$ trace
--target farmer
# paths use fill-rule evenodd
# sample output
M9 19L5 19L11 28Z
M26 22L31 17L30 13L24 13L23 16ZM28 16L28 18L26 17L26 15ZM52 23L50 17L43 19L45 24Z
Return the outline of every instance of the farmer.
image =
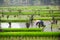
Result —
M22 10L20 8L18 11L20 15L22 11Z
M2 29L0 29L0 32L2 32Z
M4 17L3 11L2 13L2 17Z
M9 22L9 28L11 28L11 22Z
M7 20L9 17L9 15L7 15Z
M37 26L38 24L39 29L41 27L45 27L44 22L42 20L36 23Z
M2 13L1 11L2 15L2 17L4 17L4 13L2 9Z
M50 15L52 12L53 14L53 10L49 10Z
M39 14L40 10L36 10L38 11L38 15L40 16L40 12Z
M30 18L31 23L32 23L34 15L33 13Z
M0 23L0 29L1 27L1 21Z
M30 23L28 22L26 22L26 27L29 28L30 27Z
M56 21L55 19L56 25L58 23L57 19Z
M13 16L16 17L16 15Z
M57 19L56 21L54 17L52 17L52 24L57 24Z
M52 22L51 24L51 32L52 30Z
M52 24L55 24L55 17L53 15L52 20Z
M32 26L33 24L33 20L34 14L32 14L30 18L30 22Z

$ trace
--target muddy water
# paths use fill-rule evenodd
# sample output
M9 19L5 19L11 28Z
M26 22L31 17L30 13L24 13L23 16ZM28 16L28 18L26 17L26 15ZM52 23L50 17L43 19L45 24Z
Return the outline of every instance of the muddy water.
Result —
M11 28L25 28L25 26L26 28L25 23L11 23ZM1 28L9 28L9 23L1 23Z
M11 23L11 28L26 28L26 23L24 22L13 22L15 23ZM45 29L44 27L44 32L45 32L48 31L46 32L51 31L51 22L49 21L44 21ZM58 21L58 23L56 27L52 27L52 31L54 32L58 32L59 31L60 33L59 27L60 29L60 21ZM1 23L1 28L9 28L9 23ZM37 27L36 22L34 22L32 27L32 25L30 25L30 28L38 28L38 25Z

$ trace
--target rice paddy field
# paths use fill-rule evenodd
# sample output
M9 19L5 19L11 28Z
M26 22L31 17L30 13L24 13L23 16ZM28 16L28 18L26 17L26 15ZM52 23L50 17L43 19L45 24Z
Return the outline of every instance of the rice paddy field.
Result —
M1 32L0 35L0 40L60 40L60 36L59 38L60 33L58 32L6 32L8 33L5 32Z
M1 37L1 39L0 40L59 40L58 37Z
M20 21L20 22L28 21L31 15L34 15L34 20L51 20L53 15L54 16L56 20L60 20L60 10L59 10L59 6L20 6L20 7L17 6L17 7L0 7L0 16L1 16L1 18L0 18L2 21L16 21L19 22ZM8 16L10 17L7 19ZM4 17L2 17L4 15ZM2 15L2 14L4 14Z
M0 40L60 40L60 28L59 30L60 26L60 11L59 6L19 6L21 7L15 6L17 7L11 6L13 7L0 7ZM38 28L38 25L37 27L35 23L36 21L37 20L43 20L45 25L46 25L45 28ZM34 15L33 20L33 26L30 25L29 29L28 27L27 29L25 23L30 21L31 15ZM58 23L56 24L51 24L52 18L54 15L56 21L57 19L58 21ZM9 28L9 22L11 22L11 28ZM52 32L51 29L51 25L52 27Z

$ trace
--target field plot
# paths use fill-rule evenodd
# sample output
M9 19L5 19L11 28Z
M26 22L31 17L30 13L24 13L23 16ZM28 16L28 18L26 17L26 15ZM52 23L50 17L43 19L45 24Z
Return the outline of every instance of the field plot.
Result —
M0 35L0 40L59 40L60 36L59 38L60 32L1 32Z
M7 37L0 37L0 40L59 40L59 38L57 37L12 37L14 36L10 37L9 36Z

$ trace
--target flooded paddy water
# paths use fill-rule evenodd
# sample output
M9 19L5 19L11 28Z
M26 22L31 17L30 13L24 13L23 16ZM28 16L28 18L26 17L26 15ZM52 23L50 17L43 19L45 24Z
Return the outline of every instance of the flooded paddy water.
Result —
M1 20L30 20L31 15L9 15L8 19L7 16L8 15L4 15L4 17L1 17ZM11 28L26 28L26 22L11 22ZM43 20L45 26L44 31L44 32L49 31L47 32L51 32L51 24L52 26L51 21L47 20ZM54 32L58 32L59 31L60 33L59 27L60 29L60 21L58 21L57 26L55 23L52 27L52 31ZM0 24L1 28L9 28L9 24L8 21L6 22L1 22L1 26ZM33 24L32 26L31 24L29 28L39 28L37 24L36 26L36 21L38 20L35 20L34 19ZM45 19L46 17L45 18L40 16L41 15L34 15L34 17L35 19L38 18L36 19L41 18ZM50 18L52 17L47 17ZM15 16L15 17L14 18L14 16ZM55 26L54 27L54 25L55 25Z
M11 22L11 28L26 28L26 22ZM52 25L50 21L44 21L45 29L44 27L44 32L49 31L47 32L51 31L51 25ZM59 29L60 27L60 21L58 21L57 26L55 23L55 27L53 24L52 29L53 32L57 32L60 31ZM5 22L1 23L1 28L9 28L9 23L8 22ZM32 23L34 24L32 26L31 24L29 28L39 28L37 24L36 26L36 21Z

